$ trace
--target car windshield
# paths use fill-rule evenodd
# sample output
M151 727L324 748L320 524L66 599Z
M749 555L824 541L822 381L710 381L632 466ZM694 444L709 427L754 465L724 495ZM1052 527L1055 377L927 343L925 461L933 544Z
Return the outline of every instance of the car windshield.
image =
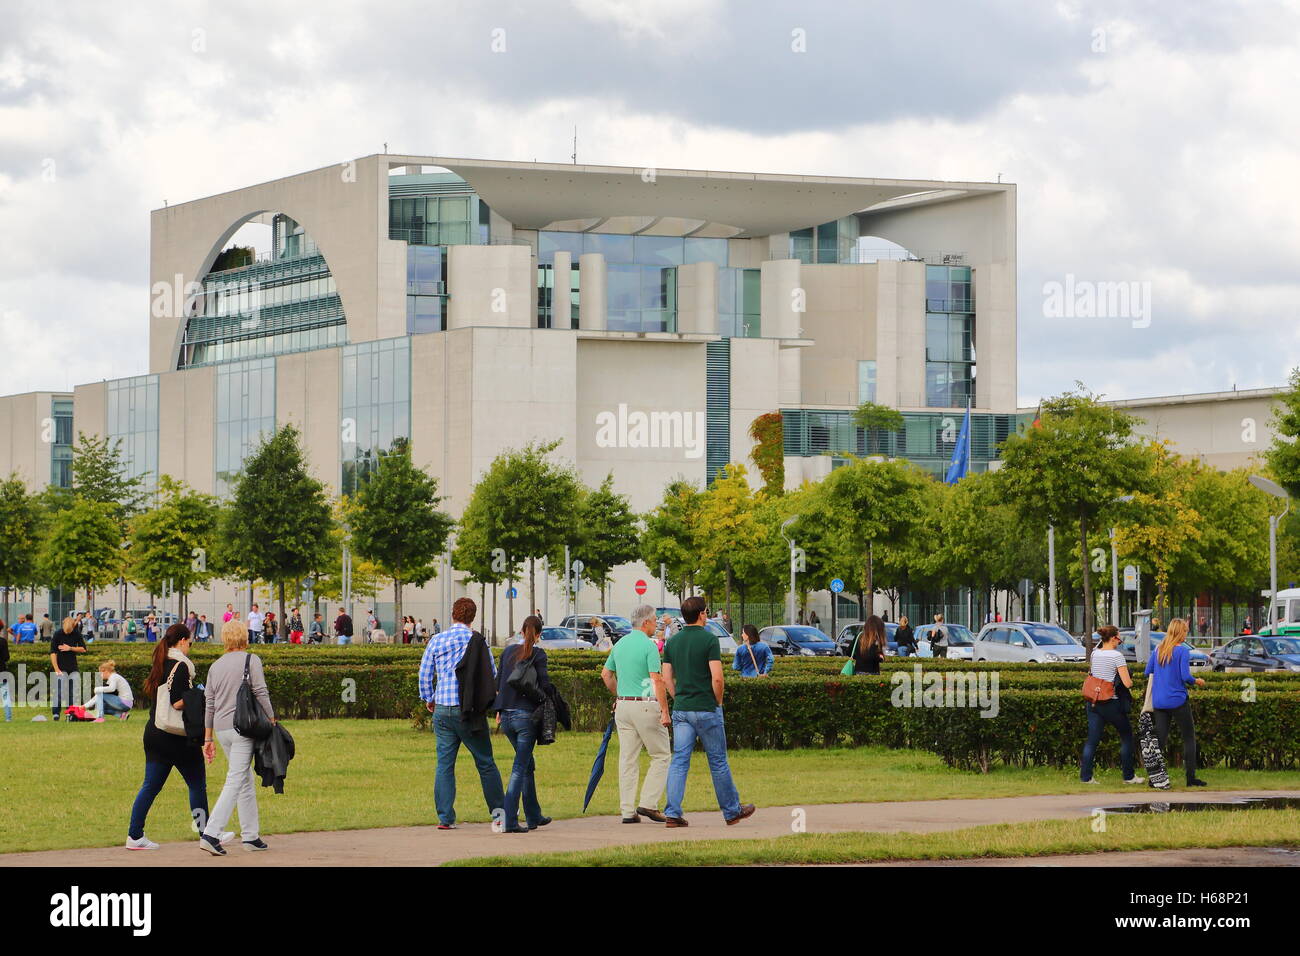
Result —
M1300 642L1292 639L1265 639L1264 644L1267 652L1272 655L1300 655Z
M1053 625L1036 624L1025 626L1025 630L1037 645L1070 645L1075 643L1072 637L1064 630Z
M785 628L786 633L796 644L830 643L830 638L817 628L803 626Z
M576 639L576 635L574 631L568 628L550 627L544 627L541 633L541 640L545 641L564 640L572 640Z
M953 624L944 624L947 633L949 646L955 646L972 645L974 641L974 637L971 631L964 626Z

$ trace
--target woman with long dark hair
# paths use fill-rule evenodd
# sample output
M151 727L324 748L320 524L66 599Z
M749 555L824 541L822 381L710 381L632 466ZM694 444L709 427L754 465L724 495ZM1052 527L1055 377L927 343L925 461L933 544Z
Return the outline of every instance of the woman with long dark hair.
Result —
M534 751L537 735L534 713L540 701L531 699L511 686L509 680L519 666L531 662L536 674L536 681L530 684L540 689L549 682L546 664L547 656L545 650L537 646L542 628L541 618L531 614L521 624L522 641L518 644L512 644L503 651L498 672L498 695L494 704L500 725L515 751L515 758L505 795L504 833L525 833L551 822L549 818L543 816L536 791ZM521 800L527 825L521 826L518 817Z
M161 729L167 722L166 709L182 711L184 695L192 685L196 669L187 656L192 640L189 630L182 622L170 626L155 648L151 669L144 685L144 695L152 701L149 720L145 724L143 739L145 758L144 780L132 807L126 848L133 850L157 850L159 845L146 838L144 831L146 818L154 800L163 787L173 768L179 771L188 786L190 811L199 830L207 823L208 811L205 768L202 752L183 732L179 734ZM223 834L223 839L230 839L234 834Z
M881 662L885 656L886 646L886 630L882 618L873 614L866 621L853 649L854 674L879 674Z

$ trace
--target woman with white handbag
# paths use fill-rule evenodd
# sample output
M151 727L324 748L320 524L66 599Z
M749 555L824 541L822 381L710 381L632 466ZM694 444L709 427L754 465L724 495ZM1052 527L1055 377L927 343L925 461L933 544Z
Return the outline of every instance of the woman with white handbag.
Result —
M191 742L186 732L183 717L184 695L193 685L195 669L188 656L192 638L186 626L179 622L169 627L164 636L156 645L151 670L144 684L144 694L152 700L150 715L144 730L145 776L132 808L126 848L133 850L157 850L159 845L146 838L144 831L146 818L154 800L163 787L173 768L179 771L187 784L191 814L200 828L207 822L208 809L204 760L199 745Z

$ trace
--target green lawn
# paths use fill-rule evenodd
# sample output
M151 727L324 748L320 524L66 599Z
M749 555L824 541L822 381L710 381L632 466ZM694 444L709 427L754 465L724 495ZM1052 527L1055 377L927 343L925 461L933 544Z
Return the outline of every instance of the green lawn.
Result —
M1109 851L1248 846L1300 846L1300 810L1252 810L1156 815L1108 815L1105 833L1092 832L1092 818L993 825L936 833L877 833L801 834L768 839L688 841L611 848L606 850L486 857L452 861L447 866L701 866L838 864L901 860L950 860L989 857L1023 857L1056 854L1103 853Z
M124 840L130 808L143 774L141 713L126 722L82 723L16 721L0 724L0 800L6 822L0 829L0 852L114 845ZM434 744L432 733L412 730L407 721L338 720L288 721L298 748L283 795L259 789L263 831L271 833L436 823L433 810ZM984 776L945 768L934 754L922 751L863 749L731 752L732 769L742 798L760 806L1088 792L1070 770L999 768ZM578 816L599 734L561 733L557 744L537 750L540 798L545 812L557 818ZM148 836L159 841L183 840L191 836L183 781L174 773L149 815ZM1215 789L1300 789L1300 772L1234 771L1212 767L1202 774ZM465 823L488 820L472 763L462 750L457 813ZM704 760L697 754L687 788L686 812L716 810ZM617 746L615 737L606 774L591 804L590 814L617 814ZM214 803L226 771L221 753L209 771L208 798ZM506 775L513 757L505 737L494 737L499 766ZM1099 772L1102 783L1120 788L1118 770Z

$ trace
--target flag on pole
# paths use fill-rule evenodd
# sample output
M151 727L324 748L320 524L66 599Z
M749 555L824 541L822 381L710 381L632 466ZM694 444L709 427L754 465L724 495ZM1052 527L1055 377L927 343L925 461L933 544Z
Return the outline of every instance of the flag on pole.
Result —
M968 473L970 461L970 442L971 414L969 401L964 419L944 482L948 484L955 484Z

